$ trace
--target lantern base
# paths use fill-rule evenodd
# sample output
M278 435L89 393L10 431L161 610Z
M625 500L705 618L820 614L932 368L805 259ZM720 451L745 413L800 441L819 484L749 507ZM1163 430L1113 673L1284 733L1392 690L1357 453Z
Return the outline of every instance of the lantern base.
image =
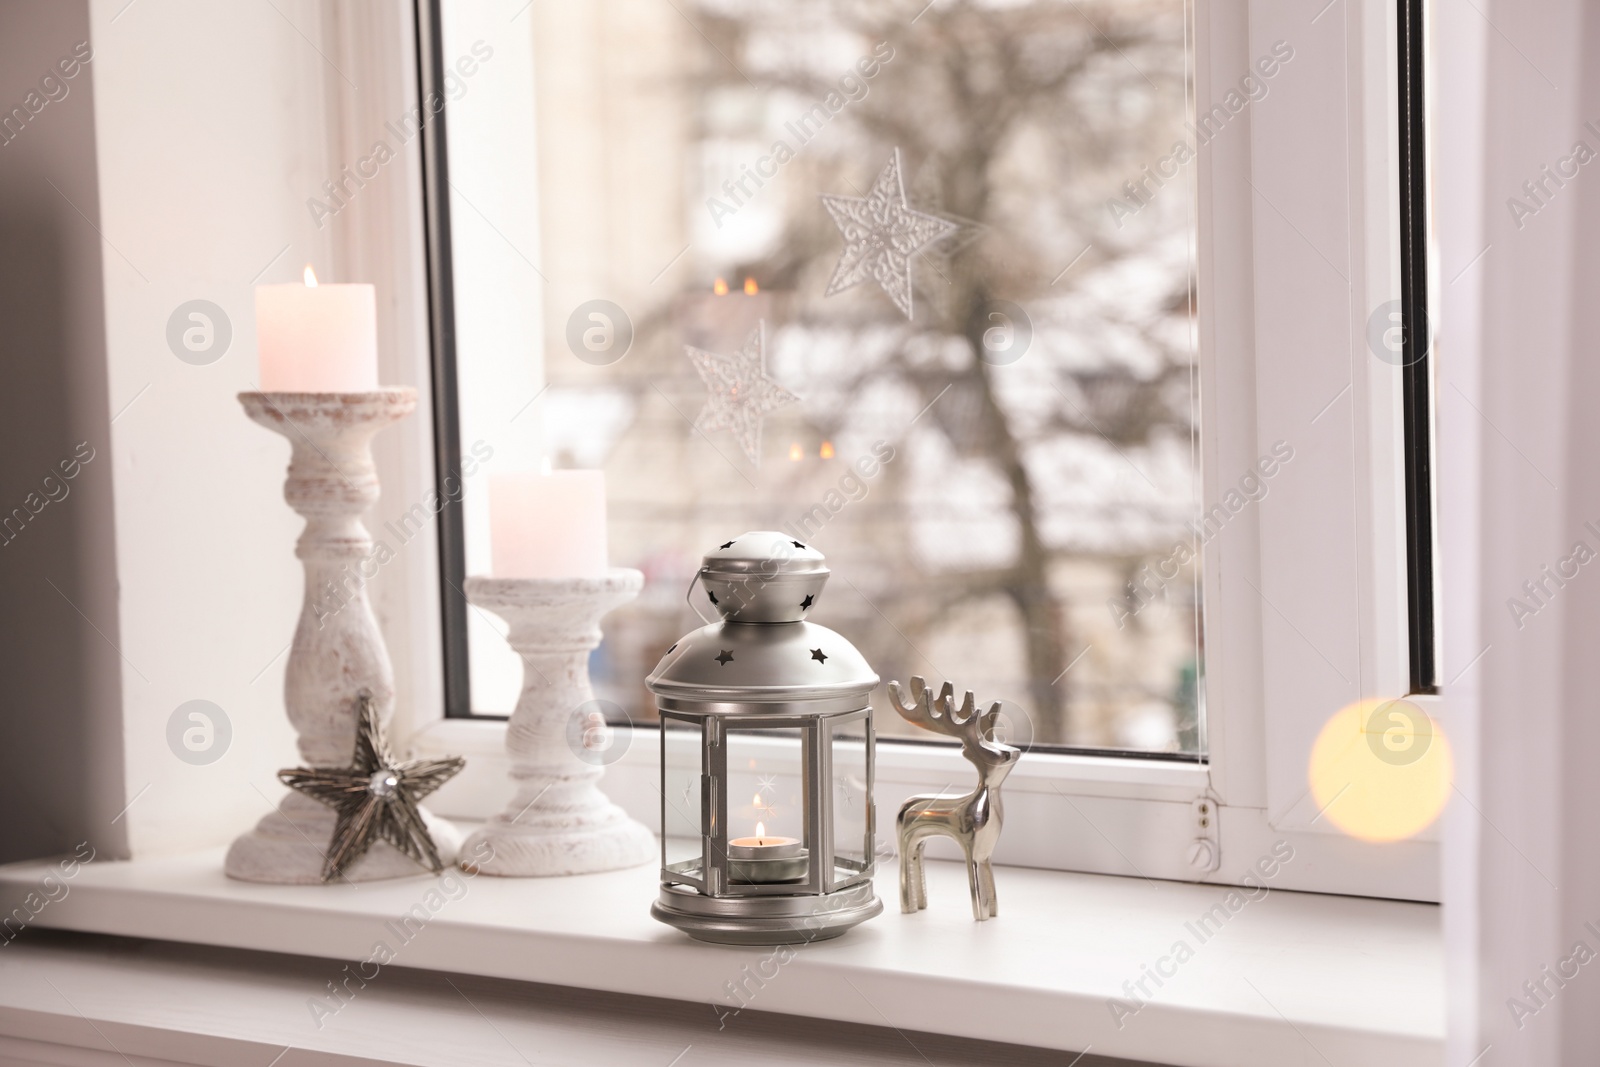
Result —
M807 943L836 937L884 911L869 882L830 893L797 895L772 895L712 898L682 885L662 885L658 901L652 905L651 916L704 942L746 946L766 946Z

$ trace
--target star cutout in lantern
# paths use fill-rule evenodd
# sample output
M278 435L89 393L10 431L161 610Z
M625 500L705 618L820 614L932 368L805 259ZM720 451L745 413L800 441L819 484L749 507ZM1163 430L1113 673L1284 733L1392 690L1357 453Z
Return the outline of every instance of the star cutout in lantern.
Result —
M726 429L731 432L752 464L759 464L762 421L766 414L800 400L798 396L765 374L764 365L765 320L760 320L737 353L729 357L685 345L686 354L696 368L708 391L707 402L695 425L702 431Z
M398 762L389 751L378 722L376 705L369 691L359 693L356 741L350 767L282 769L278 776L284 784L336 810L337 818L334 833L324 858L321 880L327 882L339 877L378 840L385 841L431 871L438 872L444 867L417 804L461 770L466 760L459 757Z
M865 198L824 195L820 198L845 239L844 251L824 294L830 296L868 280L875 281L908 320L913 317L912 257L930 245L960 230L959 223L910 208L901 177L900 154L897 148Z

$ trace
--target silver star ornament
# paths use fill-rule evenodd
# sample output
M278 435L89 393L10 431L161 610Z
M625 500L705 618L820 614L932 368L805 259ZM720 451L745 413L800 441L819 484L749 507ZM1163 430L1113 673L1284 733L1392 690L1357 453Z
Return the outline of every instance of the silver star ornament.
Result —
M376 704L366 689L358 695L357 733L351 764L346 767L318 767L280 770L278 777L284 784L336 810L336 826L324 858L321 880L325 883L339 877L379 840L385 841L431 871L438 872L444 866L418 807L420 801L461 770L465 761L459 757L397 761L391 753L382 734Z
M695 424L702 431L725 429L730 431L751 463L759 466L762 424L764 415L802 399L764 373L765 320L760 320L735 355L722 355L685 345L686 354L697 370L708 391L707 402Z
M874 281L909 321L913 316L912 258L923 249L960 230L960 223L910 208L904 189L898 148L865 198L823 194L820 198L846 241L844 250L824 295L831 296L869 280Z

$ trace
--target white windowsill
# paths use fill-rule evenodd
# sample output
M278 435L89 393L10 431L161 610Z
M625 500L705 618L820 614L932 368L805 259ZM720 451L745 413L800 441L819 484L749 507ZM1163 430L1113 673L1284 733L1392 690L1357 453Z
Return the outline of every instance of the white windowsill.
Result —
M1067 1050L1202 1067L1322 1063L1406 1067L1441 1063L1445 1022L1442 951L1437 907L1401 902L1276 892L1246 905L1204 943L1189 925L1227 896L1223 887L1011 868L996 871L1002 916L985 924L972 923L960 866L929 863L930 910L910 917L897 913L892 869L877 880L887 911L841 939L804 946L752 995L751 1009ZM760 966L772 951L700 945L648 917L656 879L654 867L560 879L471 879L403 946L388 923L422 901L437 880L428 877L356 886L272 887L228 881L217 850L196 855L84 866L68 883L68 895L42 909L31 925L346 960L367 960L379 940L399 949L394 965L735 1007L727 983ZM1182 940L1193 952L1141 1011L1117 1027L1107 1003ZM22 901L55 865L34 861L0 868L0 900ZM283 1042L314 1049L321 1037L307 1010L302 1034L283 1032ZM24 1009L22 987L0 982L0 1009Z

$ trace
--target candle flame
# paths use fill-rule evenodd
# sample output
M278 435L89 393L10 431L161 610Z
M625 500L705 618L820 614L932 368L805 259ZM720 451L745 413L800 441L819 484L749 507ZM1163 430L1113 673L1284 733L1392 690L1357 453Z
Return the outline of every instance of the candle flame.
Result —
M755 295L759 293L759 288L753 277L747 277L744 281L743 290L746 295Z
M764 823L759 821L757 822L755 835L760 845L765 836Z
M758 791L754 796L752 804L759 809L762 805L762 796Z
M719 277L714 281L713 290L714 295L720 296L727 295L729 291L728 284L724 279Z
M308 287L313 288L317 287L318 283L316 276L311 265L307 264L304 269L303 276L304 284Z
M819 454L821 459L830 459L834 458L835 452L834 447L830 441L824 441L821 446Z
M793 461L800 461L803 457L803 451L800 443L794 443L790 445L789 454L789 458Z

